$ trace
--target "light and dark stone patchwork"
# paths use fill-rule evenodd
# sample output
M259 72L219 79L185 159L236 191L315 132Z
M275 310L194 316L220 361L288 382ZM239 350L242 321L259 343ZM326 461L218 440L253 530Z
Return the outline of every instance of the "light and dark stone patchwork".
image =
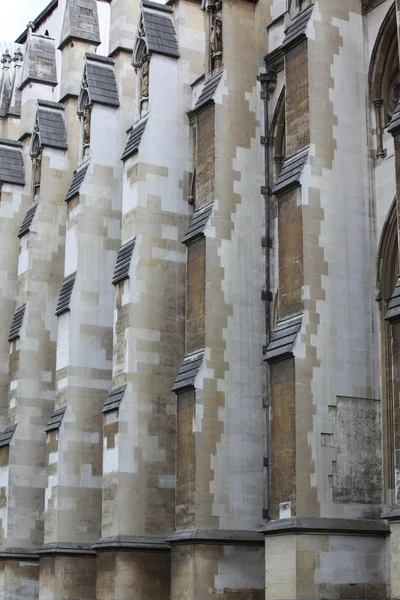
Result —
M96 0L67 0L61 36L61 41L60 48L64 47L71 39L76 39L82 41L91 42L95 44L101 43L98 15Z
M52 414L48 423L44 431L48 433L51 431L59 429L66 411L66 407L56 409Z
M388 308L385 319L391 322L395 322L400 320L400 278L397 279L396 285L389 303Z
M222 76L222 71L205 83L196 103L192 112L194 112L205 106L209 104L213 101L214 95L221 80Z
M24 218L22 223L17 238L21 238L30 231L30 229L38 204L39 203L34 203L28 210Z
M92 54L86 54L86 76L87 80L89 97L91 102L114 107L119 107L119 99L118 90L113 67L114 63L113 59L99 56Z
M8 341L10 342L20 337L20 331L22 324L26 306L26 302L24 304L16 308L14 314L9 334Z
M264 358L269 362L282 359L292 355L294 344L301 327L302 319L302 314L295 316L278 322L277 326L273 332Z
M84 179L90 163L87 163L76 170L75 169L73 180L66 197L66 202L68 202L72 199L79 194L80 187Z
M143 22L147 44L148 51L176 58L179 58L179 48L174 23L168 14L157 14L144 9L142 12L143 18Z
M114 410L118 409L122 401L127 385L128 384L124 384L124 385L114 388L110 390L104 403L104 407L101 412L104 413Z
M56 57L55 40L49 37L35 34L31 34L28 38L23 65L22 80L21 87L25 87L29 83L33 81L43 83L47 83L53 87L57 84Z
M0 436L0 447L10 446L9 445L16 430L17 425L15 424L11 426L8 426Z
M58 300L55 314L58 316L70 310L70 302L75 281L76 276L76 272L75 272L64 278L61 288L60 294Z
M37 113L37 125L40 141L42 147L46 146L61 149L67 149L67 135L64 118L60 110L47 110L44 108L39 107Z
M129 277L129 271L132 254L135 244L135 237L121 246L118 253L116 264L112 281L114 285L119 282Z
M176 379L172 388L172 391L179 393L187 389L195 387L194 386L195 379L202 364L204 357L204 350L194 353L185 357L179 371Z
M17 149L16 144L9 140L0 139L0 183L8 183L25 186L25 177L23 157L21 150Z
M387 130L390 133L394 136L398 134L400 131L400 98L397 104L388 127Z
M133 126L130 130L128 130L129 135L128 139L122 158L123 162L139 150L141 140L146 127L147 122L147 118L146 118Z
M183 239L183 244L188 244L195 241L200 237L204 236L204 231L210 216L212 212L213 207L213 203L209 204L209 205L202 207L194 212L192 219L189 226L188 230Z
M293 155L285 160L277 181L275 186L272 191L273 194L278 195L284 193L300 184L300 178L304 167L308 158L308 148Z
M313 9L313 5L311 7L305 10L298 15L291 23L286 30L284 39L282 43L281 48L286 50L293 45L299 42L306 37L306 32L307 26L311 16Z

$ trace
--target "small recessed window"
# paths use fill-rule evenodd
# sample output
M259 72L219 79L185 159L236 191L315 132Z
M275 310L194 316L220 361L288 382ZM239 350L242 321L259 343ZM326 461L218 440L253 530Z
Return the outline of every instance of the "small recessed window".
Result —
M45 31L45 36L49 37L50 35L49 31L47 28Z

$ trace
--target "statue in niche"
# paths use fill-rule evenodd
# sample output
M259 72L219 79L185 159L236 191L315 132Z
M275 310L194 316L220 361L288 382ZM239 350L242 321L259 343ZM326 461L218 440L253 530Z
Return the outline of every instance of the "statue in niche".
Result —
M150 54L146 52L143 55L141 66L140 75L140 99L149 98L149 81L150 59Z
M210 37L210 45L212 64L213 69L220 67L222 64L222 42L223 32L222 9L222 0L216 0L213 9L212 21Z
M91 105L86 103L83 112L83 145L86 146L90 145L91 120Z
M39 194L40 190L41 178L42 156L41 152L39 151L38 151L34 158L34 164L33 162L34 172L33 180L34 184L34 189L35 195Z

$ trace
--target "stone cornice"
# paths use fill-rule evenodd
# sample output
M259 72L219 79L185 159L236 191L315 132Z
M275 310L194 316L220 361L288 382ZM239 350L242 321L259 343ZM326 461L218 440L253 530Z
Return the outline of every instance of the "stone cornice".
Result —
M176 531L165 540L171 545L175 544L180 545L184 544L221 545L250 545L263 546L263 537L258 531L248 530L230 530L208 529L194 529L190 530L180 530Z
M306 517L295 517L292 518L269 521L260 531L266 536L271 535L294 534L292 533L304 534L357 535L376 536L384 536L389 534L389 528L383 521L379 520L350 519L334 518Z

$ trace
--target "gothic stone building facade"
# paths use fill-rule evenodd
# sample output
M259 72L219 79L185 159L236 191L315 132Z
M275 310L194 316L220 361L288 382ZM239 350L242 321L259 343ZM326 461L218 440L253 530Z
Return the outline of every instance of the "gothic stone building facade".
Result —
M17 40L20 50L3 54L0 89L0 598L6 600L311 600L400 599L400 290L398 245L400 182L399 0L169 0L166 5L147 0L53 0Z

